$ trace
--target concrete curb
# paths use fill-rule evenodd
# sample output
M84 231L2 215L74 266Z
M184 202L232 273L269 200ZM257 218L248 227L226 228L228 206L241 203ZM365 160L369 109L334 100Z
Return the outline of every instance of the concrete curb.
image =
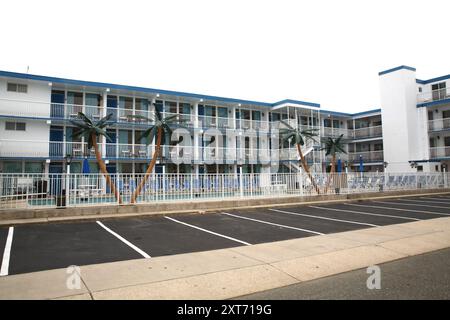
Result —
M0 226L8 226L26 224L31 224L53 222L61 222L84 221L114 218L125 218L174 214L226 211L240 209L252 209L270 207L304 206L331 203L353 202L376 199L383 199L420 196L429 195L450 194L450 189L430 189L420 192L417 190L395 191L370 193L318 196L307 196L300 198L304 201L298 202L300 196L290 197L234 200L191 202L174 202L158 203L151 205L152 211L144 211L150 207L149 205L138 205L95 207L88 207L60 209L6 210L0 211ZM179 210L179 208L184 208L184 210Z
M74 290L67 289L66 284L67 278L66 269L59 269L0 278L0 299L199 299L227 299L358 269L406 257L450 247L450 218L440 218L414 222L304 238L233 248L145 259L141 259L85 266L81 267L81 288Z

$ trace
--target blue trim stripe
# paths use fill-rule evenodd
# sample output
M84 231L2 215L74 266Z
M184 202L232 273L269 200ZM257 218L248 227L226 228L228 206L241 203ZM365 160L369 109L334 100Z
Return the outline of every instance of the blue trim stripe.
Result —
M400 66L390 69L379 72L379 76L394 72L400 70L404 69L407 70L414 71L415 73L416 69L415 68L403 65L401 66Z
M372 109L374 110L370 110L362 112L351 114L347 113L339 112L324 110L320 110L320 113L334 116L338 116L353 117L360 116L368 114L377 113L381 113L381 109Z
M448 75L446 75L434 78L427 80L422 80L416 79L416 83L424 85L436 82L443 81L449 79L450 79L450 74Z
M288 99L273 103L262 102L256 101L222 97L198 94L149 88L121 85L108 83L85 81L62 78L44 76L12 72L4 71L0 71L0 76L31 80L51 82L54 83L60 83L72 85L104 88L141 92L155 94L169 95L214 101L220 101L228 103L237 103L262 106L271 107L284 103L293 103L307 106L320 108L320 104Z
M440 100L429 102L418 104L417 103L417 108L426 107L430 107L438 105L446 104L450 103L450 98L445 99L441 100Z
M308 106L315 107L319 108L320 106L319 104L307 102L296 100L289 99L285 99L278 102L273 103L272 106L273 107L283 104L288 103L294 104L298 104Z
M351 117L352 115L352 114L340 112L335 111L321 110L320 109L320 114L323 114L335 116L340 116Z

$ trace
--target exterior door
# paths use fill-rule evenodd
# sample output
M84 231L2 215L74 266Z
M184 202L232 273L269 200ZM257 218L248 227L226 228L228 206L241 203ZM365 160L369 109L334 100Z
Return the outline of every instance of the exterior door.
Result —
M63 91L59 91L53 90L51 94L51 104L50 117L55 118L64 118L64 110L65 96L65 92Z
M64 131L63 127L56 126L52 126L50 127L49 144L49 156L52 157L61 157L65 156L63 153L63 145Z

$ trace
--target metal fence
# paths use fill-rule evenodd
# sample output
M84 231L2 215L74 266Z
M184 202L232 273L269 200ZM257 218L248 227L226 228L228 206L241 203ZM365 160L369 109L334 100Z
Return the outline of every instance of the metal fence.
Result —
M304 173L258 173L253 174L153 174L149 176L136 200L136 203L150 203L172 201L195 201L211 199L250 198L264 197L297 196L306 196L320 194L337 194L386 191L393 190L405 190L439 188L444 188L450 186L449 173L313 173L313 178L317 188L313 186L309 177ZM14 209L111 205L119 205L119 199L112 193L103 174L0 174L0 209ZM137 187L143 180L145 174L110 174L111 180L117 190L123 204L131 203L133 194Z

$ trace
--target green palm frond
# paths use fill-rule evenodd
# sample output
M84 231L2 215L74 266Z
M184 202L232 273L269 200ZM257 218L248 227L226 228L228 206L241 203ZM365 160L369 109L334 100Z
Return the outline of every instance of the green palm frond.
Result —
M302 146L305 145L306 141L308 140L312 140L316 142L315 137L318 135L317 132L318 129L312 129L308 128L308 129L295 128L291 126L286 122L282 120L279 121L287 128L281 128L280 131L283 141L288 141L292 144L297 144Z
M147 145L151 143L156 136L160 128L162 131L163 136L172 134L174 128L185 128L180 124L184 121L180 119L179 114L169 116L164 118L163 119L162 115L154 103L154 121L149 128L142 133L141 138L145 137ZM145 118L144 116L139 118ZM150 119L149 117L145 119Z
M105 129L107 126L109 121L113 115L112 113L106 116L95 122L80 111L78 114L79 119L75 120L69 120L75 127L80 130L72 136L75 138L84 137L88 145L88 149L92 148L92 136L104 136L108 139L111 139L107 133Z
M338 153L342 153L346 154L347 153L344 148L344 145L342 139L343 138L343 134L341 134L338 138L334 139L330 137L326 138L324 142L324 147L320 149L322 150L326 150L326 156L330 155L333 156L337 154Z

